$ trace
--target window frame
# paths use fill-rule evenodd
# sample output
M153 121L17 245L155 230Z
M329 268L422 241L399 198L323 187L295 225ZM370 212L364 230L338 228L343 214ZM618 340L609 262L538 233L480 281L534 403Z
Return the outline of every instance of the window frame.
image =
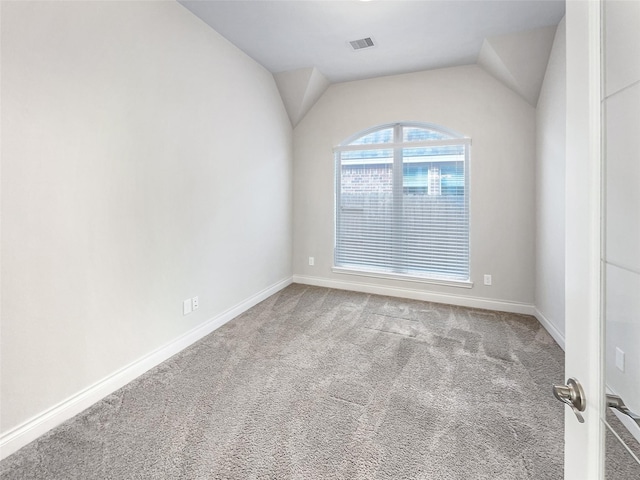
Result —
M471 279L471 226L470 203L470 160L471 138L467 137L440 125L421 122L396 122L371 127L354 134L333 149L334 153L334 253L332 272L365 277L390 279L414 282L468 288L473 288L473 283ZM468 277L464 279L458 279L432 273L423 275L412 273L388 272L371 269L341 266L337 266L338 247L338 209L341 204L342 152L369 150L391 150L393 158L392 174L394 187L394 192L403 190L403 175L396 173L403 170L403 150L412 148L446 146L459 145L464 146L464 197L467 220L467 269ZM450 137L445 139L413 141L403 141L403 129L412 127L437 132ZM373 133L388 129L393 129L392 142L371 144L351 144L359 139Z

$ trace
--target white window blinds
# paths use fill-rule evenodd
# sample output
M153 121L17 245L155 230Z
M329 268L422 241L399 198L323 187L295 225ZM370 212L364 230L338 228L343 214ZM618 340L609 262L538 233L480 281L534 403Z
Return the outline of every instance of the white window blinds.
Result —
M335 265L338 269L385 275L418 277L437 280L465 282L469 281L469 226L468 181L469 139L449 132L443 128L418 124L397 124L379 127L362 133L336 149L336 218Z

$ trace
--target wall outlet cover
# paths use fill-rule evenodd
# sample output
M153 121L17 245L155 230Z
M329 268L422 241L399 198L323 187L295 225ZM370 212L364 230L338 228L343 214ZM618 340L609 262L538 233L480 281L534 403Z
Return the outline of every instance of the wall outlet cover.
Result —
M199 308L199 298L200 297L196 296L192 298L192 306L193 310L195 310Z
M192 311L192 299L188 299L183 301L183 315L187 315L191 313Z

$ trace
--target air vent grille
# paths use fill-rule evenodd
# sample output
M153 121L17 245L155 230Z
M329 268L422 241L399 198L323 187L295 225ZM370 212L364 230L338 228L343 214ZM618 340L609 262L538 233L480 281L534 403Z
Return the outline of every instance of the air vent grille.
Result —
M349 42L353 49L356 50L372 47L374 46L374 44L373 40L369 37L365 38L352 41Z

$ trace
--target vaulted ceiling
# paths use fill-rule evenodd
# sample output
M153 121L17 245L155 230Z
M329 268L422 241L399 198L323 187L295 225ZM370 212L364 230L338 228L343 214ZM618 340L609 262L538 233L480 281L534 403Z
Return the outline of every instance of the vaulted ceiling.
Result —
M329 84L395 74L478 63L535 106L556 27L564 14L564 0L444 0L422 1L394 0L352 1L263 0L255 1L178 0L187 8L218 32L274 74L293 124L297 123ZM371 37L374 47L356 50L351 47L350 41Z

